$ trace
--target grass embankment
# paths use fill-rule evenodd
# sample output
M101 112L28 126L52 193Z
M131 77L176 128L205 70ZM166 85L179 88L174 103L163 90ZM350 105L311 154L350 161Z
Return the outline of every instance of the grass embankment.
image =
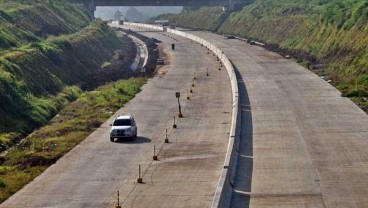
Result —
M50 0L32 0L28 1L14 0L0 0L0 118L0 151L7 149L33 130L45 124L60 110L68 103L76 99L80 92L74 85L82 85L88 82L90 77L98 70L103 63L111 59L117 49L121 49L122 42L106 24L100 21L91 22L92 18L82 7L69 4L64 1Z
M73 148L110 117L118 109L135 96L140 90L142 85L146 83L146 78L131 78L131 79L120 81L98 88L93 91L82 93L79 91L75 92L80 94L78 99L66 107L47 125L30 135L18 145L10 150L2 159L0 167L0 202L2 202L32 180L58 159Z
M188 11L187 13L183 13L179 15L168 15L164 14L159 16L152 19L152 23L154 22L153 20L161 19L165 19L169 18L170 22L174 22L183 27L187 27L189 28L207 30L212 31L216 31L221 24L227 16L222 7L204 7L192 12Z
M120 40L116 36L103 22L95 22L82 31L76 34L49 38L44 41L35 43L9 51L0 57L0 115L2 118L0 122L0 142L2 142L4 148L14 143L18 138L43 124L45 124L67 103L77 97L73 96L75 91L69 92L69 88L64 89L66 86L78 84L82 84L103 63L114 55L114 51L121 46ZM57 96L63 91L72 96Z
M321 63L325 65L328 70L320 70L320 74L328 77L337 88L342 92L343 96L349 97L359 105L363 110L368 111L368 30L368 2L364 0L313 0L309 1L301 0L284 1L280 0L255 0L250 4L244 7L242 11L232 13L216 32L231 34L260 41L273 46L278 50L288 51L307 66ZM207 30L216 17L210 14L216 9L212 8L194 11L189 14L169 15L165 17L182 26ZM203 17L198 21L193 21L192 17Z
M21 0L0 0L0 50L16 47L20 47L27 43L40 41L44 38L51 35L57 36L57 35L74 33L89 25L92 17L79 6L66 3L64 0L31 0L27 1Z

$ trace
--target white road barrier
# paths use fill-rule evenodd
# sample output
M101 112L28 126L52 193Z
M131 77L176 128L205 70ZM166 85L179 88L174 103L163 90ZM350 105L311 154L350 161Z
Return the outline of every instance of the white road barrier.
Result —
M134 41L137 46L137 51L135 59L133 63L130 67L131 70L134 71L137 69L142 68L144 68L147 63L148 57L148 51L147 47L143 41L131 35L128 36Z
M132 35L129 35L129 36L135 43L137 47L137 51L136 56L134 61L130 67L131 70L134 71L138 69L141 69L142 73L143 72L148 60L148 49L146 45L143 41L136 37ZM112 27L117 28L121 28L124 26L119 25L119 24L117 21L110 24L108 24Z

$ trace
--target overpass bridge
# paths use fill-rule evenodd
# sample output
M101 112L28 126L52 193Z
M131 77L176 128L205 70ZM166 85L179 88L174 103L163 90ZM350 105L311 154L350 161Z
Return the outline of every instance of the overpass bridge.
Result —
M87 9L94 12L97 6L221 6L226 7L232 11L234 3L248 3L253 1L251 0L70 0L72 3L83 4Z

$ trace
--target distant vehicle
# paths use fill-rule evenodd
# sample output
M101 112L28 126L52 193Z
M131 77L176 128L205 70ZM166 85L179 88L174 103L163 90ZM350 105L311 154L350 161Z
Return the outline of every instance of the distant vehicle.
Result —
M169 20L155 20L155 24L157 25L164 26L169 26L170 24Z
M225 37L224 35L225 39L235 39L235 36L231 35L225 35Z
M159 65L164 65L164 59L159 58L159 60L158 58L156 64Z
M111 128L110 133L110 141L113 142L115 138L119 139L123 138L132 140L137 137L137 127L134 119L132 115L125 115L123 116L119 116L114 120L113 124L110 124Z

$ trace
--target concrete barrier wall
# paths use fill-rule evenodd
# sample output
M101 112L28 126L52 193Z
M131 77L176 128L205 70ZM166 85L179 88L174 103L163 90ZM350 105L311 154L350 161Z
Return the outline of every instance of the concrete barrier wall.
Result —
M146 44L140 39L132 35L129 35L130 38L136 43L137 47L137 53L134 61L130 67L131 70L134 71L139 68L144 69L148 61L148 49ZM117 23L113 23L108 25L111 27L116 28L120 28L124 27L120 25ZM143 62L142 60L143 58Z
M192 40L206 47L210 50L217 55L217 56L222 62L227 71L229 77L231 82L232 94L232 117L230 133L228 145L227 152L224 163L224 168L221 174L220 178L214 198L212 208L216 208L220 207L223 208L230 207L231 198L232 196L236 171L239 147L240 131L240 119L239 100L238 83L234 68L233 68L232 64L225 54L217 47L206 40L191 34L176 30L167 28L166 31ZM134 27L142 28L160 31L164 31L164 28L160 26L138 23L134 23L126 22L124 24Z
M137 69L141 69L145 67L147 63L148 59L148 49L145 43L140 39L132 35L129 35L130 38L136 43L137 47L137 52L136 57L133 63L130 68L133 72L134 71Z
M141 56L141 51L139 47L137 45L136 49L137 47L137 51L136 56L134 60L134 61L130 67L131 70L134 71L137 69L140 62Z

